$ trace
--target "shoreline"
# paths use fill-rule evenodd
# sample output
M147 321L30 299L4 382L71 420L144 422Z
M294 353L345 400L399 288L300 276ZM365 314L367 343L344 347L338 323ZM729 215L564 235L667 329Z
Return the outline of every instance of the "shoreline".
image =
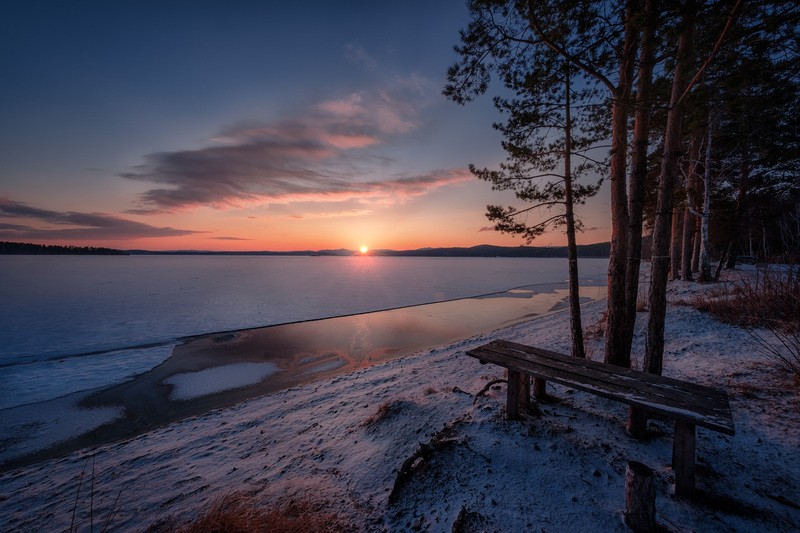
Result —
M664 375L728 390L736 427L735 437L699 429L697 436L697 501L685 501L672 495L673 471L670 464L673 437L672 424L650 420L650 438L640 442L625 435L626 408L623 404L549 383L551 400L518 421L508 421L503 414L506 385L490 383L504 376L501 368L466 357L463 352L498 337L565 353L569 350L569 324L565 313L554 313L485 334L260 397L169 424L128 439L65 455L0 475L0 521L15 530L68 529L73 521L81 531L107 518L114 531L173 530L197 517L223 496L232 496L258 509L279 509L295 502L311 502L313 511L336 514L349 531L451 531L456 522L468 530L629 531L623 520L626 461L637 460L653 470L658 527L671 531L792 531L800 527L800 396L790 376L752 352L746 332L679 303L712 286L678 282L670 285L666 330ZM584 329L595 332L602 320L605 301L583 306ZM639 367L644 347L646 313L638 313L633 365ZM589 333L586 338L587 352L592 360L602 359L603 337ZM408 475L397 474L416 457ZM420 460L420 449L431 453Z
M0 473L30 465L89 447L131 439L154 429L254 398L314 382L486 333L559 310L563 307L566 295L560 284L524 285L504 292L426 304L262 327L216 332L183 338L164 362L129 381L101 389L75 393L49 401L30 404L0 411L4 434L0 440L11 443L27 438L22 430L15 435L12 426L31 425L31 420L14 420L13 412L29 412L37 407L53 406L56 411L75 411L70 415L76 420L67 437L43 447L7 458L0 465ZM277 371L253 383L230 387L176 401L169 397L178 385L169 383L171 379L186 380L213 369L230 370L241 364L274 365ZM594 300L605 296L605 286L581 286L583 299ZM90 422L88 427L80 428L82 414ZM35 446L35 437L27 436L29 445ZM37 423L46 427L50 422L43 420Z

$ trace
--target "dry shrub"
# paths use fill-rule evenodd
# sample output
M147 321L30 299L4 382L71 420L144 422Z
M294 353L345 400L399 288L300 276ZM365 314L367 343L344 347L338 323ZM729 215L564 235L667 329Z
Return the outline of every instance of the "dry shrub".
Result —
M596 323L586 326L584 330L584 334L585 338L590 339L599 339L603 337L605 333L606 326L608 318L608 314L607 310L602 313L600 319Z
M699 310L707 312L719 320L742 327L750 334L757 349L763 354L775 359L788 370L800 377L800 265L760 268L754 276L746 276L725 286L696 296L691 304Z
M794 265L782 268L776 267L761 268L752 276L745 276L723 287L696 296L692 305L702 311L706 311L719 320L741 326L767 327L778 322L782 328L792 332L800 329L800 267Z
M361 427L371 428L380 424L389 419L398 415L414 405L413 401L403 399L387 400L379 406L375 413L361 423Z
M341 531L342 526L337 515L324 511L307 501L296 502L292 501L283 506L270 509L260 509L247 496L237 493L233 493L214 500L208 510L194 521L179 529L180 533L253 533L257 532L286 533L328 532Z
M370 417L362 422L361 427L367 427L374 426L383 420L389 417L393 410L394 404L392 401L386 401L380 405L374 414Z

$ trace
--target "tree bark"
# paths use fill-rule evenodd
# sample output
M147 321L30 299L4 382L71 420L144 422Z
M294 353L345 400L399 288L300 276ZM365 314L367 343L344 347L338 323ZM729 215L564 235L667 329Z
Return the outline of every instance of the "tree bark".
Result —
M694 155L699 151L697 135L693 135L691 143L689 168L686 179L686 197L684 205L682 242L681 259L681 279L684 281L692 281L692 265L693 249L694 243L693 238L696 226L696 218L694 214L694 200L696 188L696 175L698 162Z
M748 188L750 167L748 158L744 158L740 165L740 177L734 228L730 238L725 268L730 269L734 269L738 253L739 247L736 243L736 236L740 234L743 228L746 211L747 192Z
M694 215L691 213L689 205L685 204L682 216L681 258L680 279L684 281L693 281L691 270L692 253L694 242L692 238L694 233L695 223Z
M655 475L652 469L639 462L629 461L626 468L625 485L626 508L625 515L625 523L635 532L651 532L656 530L655 485Z
M628 199L629 205L629 221L630 225L625 277L625 307L624 322L620 325L623 344L619 348L627 354L629 362L635 328L641 262L643 219L651 111L652 80L654 64L655 37L657 8L657 0L645 0L640 44L638 76L632 145L631 168ZM647 422L647 412L631 405L629 412L627 429L634 438L643 438L646 432Z
M692 232L692 237L693 247L691 261L691 272L695 273L699 272L700 256L701 245L700 238L700 226L701 222L700 218L697 214L693 213L694 225ZM695 190L699 190L698 186Z
M676 63L672 85L671 100L664 139L664 153L659 181L657 208L653 236L650 287L648 302L649 306L648 332L644 362L644 371L661 375L663 366L664 328L666 312L666 292L669 263L669 239L674 191L678 170L678 163L681 152L681 136L683 112L683 101L681 97L687 85L686 71L690 60L696 15L693 8L686 8L682 17L684 27L679 37Z
M677 206L673 206L671 218L670 243L670 279L673 281L680 279L680 271L682 244L683 210Z
M707 137L705 151L705 159L703 179L703 209L701 214L700 229L699 280L702 284L712 281L710 260L709 253L709 240L711 185L711 163L713 131L713 119L709 113Z
M580 305L578 265L572 182L571 161L572 140L571 103L571 82L569 61L565 63L565 142L564 165L565 208L566 228L568 245L569 279L569 292L572 346L572 355L576 357L585 358Z
M654 64L655 35L657 0L645 0L644 11L644 24L642 28L641 36L633 134L631 167L628 198L629 222L630 226L625 275L625 313L624 322L620 325L623 342L620 348L624 353L630 354L635 325L641 261L644 200L646 184L649 129L651 112L652 76Z
M626 4L623 47L618 60L618 85L613 93L612 116L612 139L610 168L611 210L612 227L610 256L608 274L607 319L605 341L605 362L624 367L630 367L630 353L625 348L626 294L625 296L628 235L630 231L626 184L628 106L630 101L633 74L638 38L633 19L633 2L629 0Z

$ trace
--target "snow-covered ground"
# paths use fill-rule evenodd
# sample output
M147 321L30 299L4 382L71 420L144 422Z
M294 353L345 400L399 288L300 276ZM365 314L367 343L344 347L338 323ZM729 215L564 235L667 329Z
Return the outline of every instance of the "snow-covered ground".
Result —
M510 423L504 418L505 384L498 384L475 398L488 381L504 377L502 368L480 364L463 352L497 337L566 352L569 348L568 314L560 312L459 343L260 398L163 427L128 441L101 446L0 475L0 522L13 531L69 530L72 519L81 531L108 521L109 531L139 531L164 518L189 521L220 496L237 491L266 507L293 499L312 500L333 511L356 530L390 530L450 531L457 519L463 531L627 531L623 519L626 461L641 461L656 471L657 522L668 531L800 531L800 385L756 352L746 332L718 322L692 308L673 304L668 308L664 374L728 390L737 433L733 438L699 427L697 445L697 485L703 496L693 503L672 496L672 428L667 422L651 421L654 436L647 442L634 441L624 433L626 406L585 393L549 384L554 401L540 406L541 414ZM396 483L399 469L423 444L428 445L426 457L416 462L403 483ZM689 298L703 286L679 282L670 287L672 302ZM601 301L584 306L584 326L599 322L606 305ZM634 353L641 354L646 313L639 313ZM587 346L593 359L602 359L603 338L589 338Z

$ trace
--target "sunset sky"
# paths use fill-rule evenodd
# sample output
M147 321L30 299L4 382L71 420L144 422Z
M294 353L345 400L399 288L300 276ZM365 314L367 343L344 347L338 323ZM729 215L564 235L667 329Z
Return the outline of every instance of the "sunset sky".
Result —
M486 203L509 204L513 199L471 176L466 165L493 166L504 158L499 137L490 124L499 118L488 96L462 107L441 96L447 67L457 59L452 49L468 19L463 1L372 2L183 1L73 2L30 0L4 3L0 31L0 240L152 249L285 250L368 247L401 249L482 244L519 245L524 241L492 232L484 215ZM601 242L610 237L606 186L599 197L578 211L588 230L578 238L581 243ZM558 231L541 236L533 245L563 245L565 237Z

